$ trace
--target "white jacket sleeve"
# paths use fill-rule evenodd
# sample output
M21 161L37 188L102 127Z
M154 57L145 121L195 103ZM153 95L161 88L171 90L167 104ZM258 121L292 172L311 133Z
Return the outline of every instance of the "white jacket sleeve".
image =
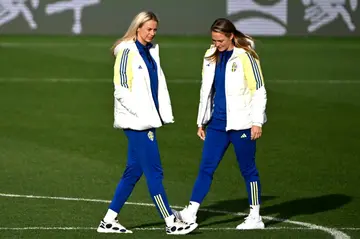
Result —
M212 107L212 93L211 93L213 74L213 70L215 69L215 65L210 66L210 61L205 59L204 58L202 69L202 79L200 93L200 97L198 110L197 123L198 127L201 127L207 124L211 117ZM211 48L206 52L205 56L206 56L211 53L213 49ZM209 67L211 67L211 70L209 70Z
M241 57L245 78L247 85L250 90L252 98L251 99L251 112L252 124L258 126L262 126L266 121L266 114L265 114L267 99L266 89L265 89L263 76L259 61L253 57L250 53L247 52L243 54L242 53Z
M202 78L200 92L200 96L198 110L197 123L198 127L202 127L203 125L204 113L205 115L206 100L204 94L204 77L205 63L205 59L203 60L202 71Z
M136 103L133 96L132 89L132 85L134 77L133 72L132 63L134 55L130 51L127 47L123 49L118 49L114 66L114 88L115 88L114 92L114 96L117 101L119 101L122 106L133 115L137 116Z
M165 104L162 106L160 106L160 109L163 122L167 124L168 123L174 123L174 119L171 102L170 96L167 85L165 75L161 67L159 66L160 67L159 86L159 97L162 96L161 104Z

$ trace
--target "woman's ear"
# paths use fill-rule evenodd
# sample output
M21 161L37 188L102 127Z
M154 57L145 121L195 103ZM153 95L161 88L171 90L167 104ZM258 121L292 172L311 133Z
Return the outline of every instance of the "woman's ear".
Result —
M234 38L234 34L232 33L231 32L230 40L233 40Z

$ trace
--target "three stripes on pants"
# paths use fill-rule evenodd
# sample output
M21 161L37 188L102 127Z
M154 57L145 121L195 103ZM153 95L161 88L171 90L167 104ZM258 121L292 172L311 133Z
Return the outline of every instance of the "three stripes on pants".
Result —
M257 205L261 204L259 202L259 195L258 182L256 181L252 182L250 182L250 187L251 201L251 205Z
M166 218L170 216L170 215L163 201L161 194L157 194L159 195L155 195L154 197L157 207L158 207L163 218Z

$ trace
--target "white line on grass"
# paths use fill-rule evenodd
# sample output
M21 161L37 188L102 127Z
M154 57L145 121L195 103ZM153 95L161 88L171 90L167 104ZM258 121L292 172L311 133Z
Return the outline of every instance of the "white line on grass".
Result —
M0 227L0 231L13 231L34 230L61 230L65 231L69 230L95 230L98 228L94 227ZM294 230L298 231L307 230L318 230L315 228L293 227L268 227L263 230ZM201 228L201 227L196 230L207 231L236 231L235 227L227 227L213 228L205 227ZM147 227L143 228L128 228L134 231L163 231L164 229L165 228L157 227ZM360 230L360 228L340 228L343 230L356 230L354 231Z
M112 83L112 78L36 78L14 77L0 77L0 82L13 83L19 83L17 82L23 83L27 82L34 83L42 83L40 82L49 83ZM332 85L332 84L336 85L341 84L360 84L360 80L345 80L347 79L341 80L283 80L273 79L271 80L267 80L266 83L273 84L328 84ZM170 79L166 81L169 84L200 84L200 80L194 79Z
M94 227L17 227L13 228L9 227L0 227L0 231L15 231L36 230L61 230L65 231L76 230L95 230L98 228ZM262 230L293 230L297 231L308 230L317 230L317 228L292 227L268 227ZM207 231L236 231L235 227L228 228L224 227L216 228L201 227L196 230ZM128 228L134 231L163 231L164 229L165 228L155 227L147 227L143 228ZM359 231L360 229L360 228L339 228L337 229L352 231Z
M314 224L303 222L290 220L286 219L276 218L268 216L263 216L264 219L268 220L293 224L298 226L302 226L311 230L318 230L322 231L331 235L336 239L348 239L351 237L341 231L334 228L330 228ZM85 201L90 202L107 203L111 202L109 200L97 199L76 198L64 197L41 196L33 195L24 195L14 194L0 193L0 197L20 198L41 199L61 200L70 201ZM201 209L199 210L214 213L223 214L227 215L242 216L247 215L247 214L239 212L238 213L226 211L207 209ZM142 203L126 202L126 204L131 205L146 206L155 207L155 204L146 203ZM172 208L177 209L183 209L179 206L171 206Z

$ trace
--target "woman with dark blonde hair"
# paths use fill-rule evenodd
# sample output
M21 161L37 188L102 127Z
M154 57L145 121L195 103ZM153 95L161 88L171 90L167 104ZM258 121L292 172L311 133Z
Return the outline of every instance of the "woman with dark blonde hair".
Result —
M263 77L258 56L254 49L254 42L252 38L237 30L232 22L224 18L218 18L211 27L213 45L206 51L203 63L202 80L200 99L197 121L198 127L197 135L204 141L202 156L199 173L195 183L189 205L179 212L174 211L175 215L182 220L189 223L196 223L196 215L200 205L209 191L214 173L223 157L229 145L233 144L238 164L242 175L245 181L250 209L250 213L243 223L239 224L236 228L240 230L251 229L261 229L265 227L259 212L261 200L260 194L261 190L259 174L255 164L256 140L262 136L262 127L266 120L265 112L267 100Z
M181 221L174 216L169 205L163 184L163 174L157 140L156 129L165 124L174 122L170 99L164 74L160 65L159 46L151 43L157 33L158 19L153 12L141 12L134 19L125 35L115 43L112 49L116 58L114 68L114 127L123 129L128 141L127 165L105 216L96 230L100 233L133 233L119 223L117 216L130 195L141 176L145 175L150 195L160 215L166 222L166 234L188 234L197 227L197 223L186 223Z

